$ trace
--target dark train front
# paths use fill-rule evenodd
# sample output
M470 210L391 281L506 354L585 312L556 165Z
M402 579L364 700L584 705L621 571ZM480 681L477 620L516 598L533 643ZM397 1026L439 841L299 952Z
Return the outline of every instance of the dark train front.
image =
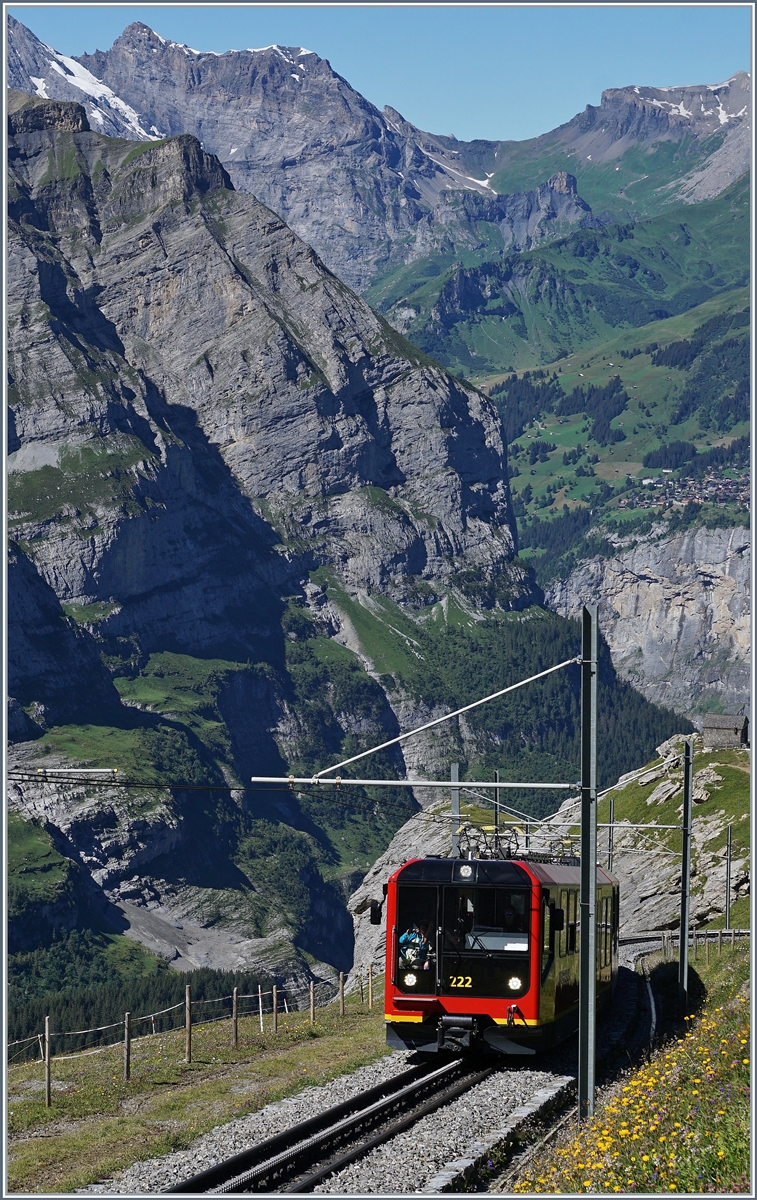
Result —
M572 1034L578 1028L580 867L555 861L428 858L411 860L391 876L386 889L387 962L385 1014L389 1046L425 1052L482 1052L527 1055L546 1049ZM619 889L616 879L597 868L597 1010L610 1000L617 972Z

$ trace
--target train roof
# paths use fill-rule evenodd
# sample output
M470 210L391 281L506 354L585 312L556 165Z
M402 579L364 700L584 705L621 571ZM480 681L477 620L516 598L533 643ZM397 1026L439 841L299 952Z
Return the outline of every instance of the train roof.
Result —
M461 859L430 857L409 860L389 878L393 881L441 883L471 883L505 885L523 884L530 878L546 885L580 885L580 863L547 862L529 859ZM604 869L597 865L597 882L601 884L617 884L617 880Z

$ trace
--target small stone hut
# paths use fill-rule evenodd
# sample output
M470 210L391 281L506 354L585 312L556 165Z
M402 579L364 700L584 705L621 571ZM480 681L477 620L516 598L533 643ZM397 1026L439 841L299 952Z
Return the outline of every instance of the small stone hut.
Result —
M703 719L703 741L705 749L728 748L740 748L748 744L748 718L743 715L736 715L706 714Z

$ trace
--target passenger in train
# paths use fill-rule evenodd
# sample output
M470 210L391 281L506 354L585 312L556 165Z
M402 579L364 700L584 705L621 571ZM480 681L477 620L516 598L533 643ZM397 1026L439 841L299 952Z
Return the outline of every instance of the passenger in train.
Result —
M399 942L401 955L404 962L401 966L410 966L426 970L430 968L429 956L430 946L428 934L430 923L426 920L421 920L400 936Z

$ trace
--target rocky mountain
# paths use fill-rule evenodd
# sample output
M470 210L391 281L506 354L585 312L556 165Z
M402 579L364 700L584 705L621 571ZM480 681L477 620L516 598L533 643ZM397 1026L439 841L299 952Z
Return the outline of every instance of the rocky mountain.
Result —
M43 43L20 22L8 13L8 54L6 68L7 86L19 91L33 94L43 99L76 101L83 105L92 128L110 137L122 137L131 140L149 140L164 136L157 127L144 129L135 110L74 59L64 55Z
M661 88L632 86L604 90L599 106L589 105L572 119L552 131L522 142L511 141L458 143L454 138L433 138L434 142L457 154L464 170L485 175L498 192L531 186L547 162L577 174L581 191L593 206L606 205L615 220L627 220L657 212L673 201L693 203L717 195L750 170L751 78L741 70L723 83Z
M619 673L649 698L691 718L711 707L725 712L749 712L750 702L750 534L746 528L694 529L671 537L643 538L609 558L596 557L578 567L568 578L556 581L545 593L546 604L564 616L577 616L586 594L598 597L600 625Z
M216 964L280 961L291 976L293 929L316 960L335 955L343 922L342 865L330 839L296 801L180 792L173 809L160 781L236 786L255 772L282 773L281 745L289 760L341 750L345 737L373 739L398 726L385 694L347 650L297 652L299 638L330 646L322 571L346 601L358 587L417 606L441 594L461 571L485 572L500 580L500 601L518 607L533 595L528 573L516 560L501 425L491 401L420 354L342 284L270 209L234 190L224 168L189 135L146 144L108 138L91 130L82 105L10 93L9 301L11 578L13 735L21 741L13 765L113 764L147 782L119 805L88 785L47 789L20 780L13 804L28 819L39 820L96 881L111 919L152 945L166 945L172 921L188 922L173 956L198 966L211 954L198 929L243 923L253 938L214 934ZM348 854L372 856L371 838L385 839L384 818L369 812ZM287 863L268 880L266 862ZM153 917L127 909L136 899ZM228 830L208 843L207 829Z
M577 194L574 180L562 172L523 195L496 196L486 178L476 179L461 171L455 154L436 142L421 150L418 132L391 108L381 113L315 54L302 48L272 47L221 54L202 53L164 39L139 22L128 27L108 52L70 60L40 43L24 26L10 17L9 79L13 88L51 98L84 100L92 126L101 132L138 139L190 133L221 160L238 190L249 192L280 214L344 281L361 290L376 273L432 253L482 250L491 239L513 249L525 248L576 225L600 224Z
M48 102L26 100L13 113L11 292L14 530L63 601L116 606L100 625L127 637L142 606L149 625L158 588L190 588L181 604L197 609L197 586L214 592L201 606L207 612L229 605L230 590L248 594L303 567L334 564L343 580L400 591L407 572L442 581L464 562L507 571L515 550L497 410L479 392L453 379L411 347L322 267L317 257L259 202L235 192L223 168L189 136L131 147L89 131L80 106L57 104L58 128L48 127ZM186 553L208 505L217 532L212 545ZM117 567L123 540L139 548L140 572ZM55 495L28 501L41 472L55 481ZM221 624L197 636L197 646L228 637ZM100 496L90 493L98 454L104 466ZM226 592L221 597L215 577L219 557L225 557ZM49 156L68 173L49 180ZM372 540L371 568L363 561L366 533ZM30 355L30 339L46 351Z

